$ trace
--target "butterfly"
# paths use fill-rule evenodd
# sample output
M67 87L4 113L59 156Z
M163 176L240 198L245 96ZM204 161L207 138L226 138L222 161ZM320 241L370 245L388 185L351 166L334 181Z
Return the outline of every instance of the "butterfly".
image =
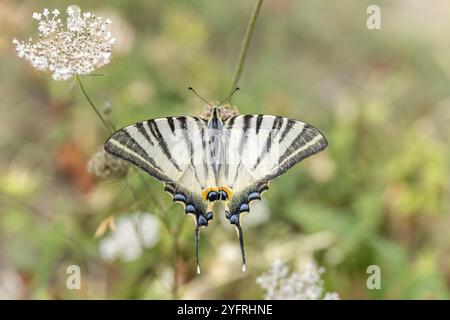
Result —
M194 218L195 226L195 245L197 270L200 274L198 247L199 249L199 229L207 227L213 216L215 202L224 201L226 219L236 228L240 245L242 258L242 270L245 271L246 261L242 228L242 214L250 212L250 202L261 199L261 195L268 190L269 182L281 175L300 161L325 149L327 145L327 139L312 125L292 119L273 115L227 115L226 108L211 105L207 117L181 116L152 119L130 125L114 133L105 144L105 150L109 153L130 162L153 177L164 183L165 189L172 197L173 201L183 204L185 212Z

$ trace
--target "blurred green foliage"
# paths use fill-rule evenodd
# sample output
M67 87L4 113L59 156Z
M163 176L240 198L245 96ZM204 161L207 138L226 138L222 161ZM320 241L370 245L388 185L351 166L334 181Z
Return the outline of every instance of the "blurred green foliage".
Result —
M0 9L0 278L5 283L16 277L10 296L24 298L262 298L262 293L254 280L276 257L295 262L311 258L327 268L325 286L344 298L407 299L450 298L450 217L449 213L450 61L448 6L445 0L381 1L382 29L370 31L366 26L368 1L354 0L342 2L324 1L264 0L240 84L241 90L232 100L241 113L271 113L295 118L314 124L328 137L329 148L321 154L308 159L271 184L271 189L265 196L271 217L264 223L245 226L248 272L241 273L238 243L232 229L217 218L202 234L201 249L202 275L195 275L193 227L178 205L173 205L159 182L132 170L126 179L101 181L86 172L87 159L103 144L108 135L77 89L68 82L54 82L38 73L15 55L12 38L26 39L38 32L30 14L45 7L63 10L71 2L63 1L1 1ZM243 35L254 1L138 1L79 1L80 8L111 18L114 36L118 39L111 64L100 70L106 76L84 77L84 84L100 109L112 107L108 117L117 127L159 116L200 114L204 104L185 89L191 85L205 96L220 101L228 92ZM104 261L99 254L99 239L94 238L95 229L105 217L140 211L157 213L163 205L167 226L160 226L160 241L133 261ZM82 290L68 290L65 285L68 264L82 267ZM368 290L366 268L375 263L382 271L382 290Z

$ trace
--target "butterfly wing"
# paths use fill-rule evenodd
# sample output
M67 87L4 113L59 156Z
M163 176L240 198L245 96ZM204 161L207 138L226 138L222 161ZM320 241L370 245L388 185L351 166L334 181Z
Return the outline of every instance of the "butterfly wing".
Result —
M224 122L225 148L227 157L223 178L223 184L229 187L233 192L233 196L229 204L229 218L231 223L235 224L239 223L239 213L249 211L249 203L254 200L259 200L262 193L268 189L268 183L285 172L296 164L304 159L321 151L328 145L324 136L314 126L292 119L269 115L243 115L230 118Z
M186 213L195 215L197 224L207 223L206 216L206 206L201 196L201 191L205 188L207 173L203 165L204 149L203 137L206 126L206 120L194 117L170 117L153 119L128 126L114 133L105 144L105 151L130 162L165 184L165 190L171 194L174 201L184 204Z

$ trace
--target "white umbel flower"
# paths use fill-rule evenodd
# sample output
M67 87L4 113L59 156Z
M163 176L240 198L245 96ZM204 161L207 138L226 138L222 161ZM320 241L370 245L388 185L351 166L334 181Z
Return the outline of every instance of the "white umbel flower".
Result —
M100 253L103 259L109 261L119 258L125 261L131 261L137 259L145 248L152 248L159 240L159 220L155 215L148 213L134 213L134 214L122 216L117 220L115 230L108 236L103 238L100 243Z
M270 269L261 276L257 278L257 283L266 291L265 298L267 300L338 300L340 296L336 293L324 293L323 281L320 276L326 271L323 267L318 268L313 262L308 263L304 271L300 273L294 272L291 273L287 265L282 261L277 259L273 261Z
M112 46L115 40L108 28L111 20L96 16L89 12L82 13L78 6L72 5L67 8L67 20L65 26L61 19L59 10L55 9L50 12L47 8L40 12L35 12L32 16L38 23L38 27L39 33L37 42L33 42L32 38L26 41L13 40L18 56L29 61L33 67L40 71L49 72L54 80L67 80L76 75L86 75L103 66L110 62Z

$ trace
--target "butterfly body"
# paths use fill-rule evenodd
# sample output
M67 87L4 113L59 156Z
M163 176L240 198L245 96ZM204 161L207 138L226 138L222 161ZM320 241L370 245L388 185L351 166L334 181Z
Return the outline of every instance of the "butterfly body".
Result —
M302 160L324 149L328 145L325 137L313 126L293 119L269 115L237 115L226 118L221 107L212 107L206 119L195 117L173 117L153 119L128 126L114 133L105 144L105 151L129 161L165 184L165 189L175 201L183 204L186 214L194 216L195 226L196 252L198 264L198 235L200 227L207 227L209 222L213 217L213 207L216 201L223 201L225 205L225 214L230 223L236 227L240 241L244 270L245 268L245 257L241 224L241 215L250 211L250 202L261 199L263 192L267 191L269 182L277 177Z

